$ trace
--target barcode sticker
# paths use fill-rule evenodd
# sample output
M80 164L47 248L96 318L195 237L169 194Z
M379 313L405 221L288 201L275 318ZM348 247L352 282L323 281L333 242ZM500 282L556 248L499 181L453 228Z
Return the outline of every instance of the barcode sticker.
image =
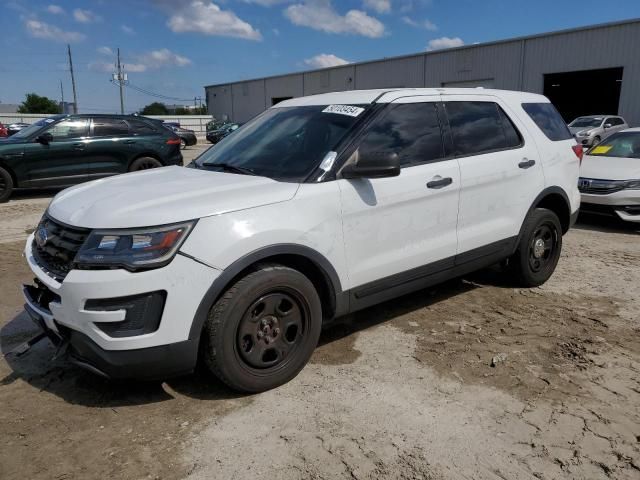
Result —
M364 108L348 105L330 105L321 112L326 113L331 113L350 116L355 117L359 116L364 110Z

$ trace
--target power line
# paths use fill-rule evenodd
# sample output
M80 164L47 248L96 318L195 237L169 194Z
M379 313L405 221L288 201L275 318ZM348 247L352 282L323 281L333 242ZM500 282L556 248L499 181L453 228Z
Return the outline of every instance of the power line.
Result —
M169 100L185 102L190 102L194 99L190 98L181 98L169 96L154 92L135 85L130 82L125 82L127 83L123 83L123 86L130 88L140 93L165 100ZM114 81L114 85L119 83Z

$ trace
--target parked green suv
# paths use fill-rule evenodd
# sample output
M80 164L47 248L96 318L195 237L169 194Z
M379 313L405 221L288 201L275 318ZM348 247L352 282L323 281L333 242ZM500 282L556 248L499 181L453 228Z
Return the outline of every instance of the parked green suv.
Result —
M143 117L111 115L59 115L40 120L10 137L0 140L0 202L7 201L15 188L64 187L99 178L122 173L171 165L183 165L180 149L180 137L157 122Z

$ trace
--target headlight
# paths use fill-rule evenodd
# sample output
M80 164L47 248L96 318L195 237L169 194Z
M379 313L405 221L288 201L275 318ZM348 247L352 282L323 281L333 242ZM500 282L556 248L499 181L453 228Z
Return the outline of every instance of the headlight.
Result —
M195 221L158 227L154 227L138 229L95 230L90 233L83 245L76 255L75 262L80 265L107 266L119 266L131 269L153 268L165 265L173 258L195 224Z
M632 181L628 181L625 185L625 188L630 189L640 189L640 180L630 180Z

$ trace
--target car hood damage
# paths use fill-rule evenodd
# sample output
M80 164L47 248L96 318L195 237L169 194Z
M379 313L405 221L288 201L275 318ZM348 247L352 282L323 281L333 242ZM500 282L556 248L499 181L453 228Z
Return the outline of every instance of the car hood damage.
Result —
M226 213L290 200L295 194L300 184L294 183L278 182L269 178L199 170L174 166L115 176L86 183L64 190L55 197L48 208L49 215L59 221L73 226L89 228L132 228L161 225Z

